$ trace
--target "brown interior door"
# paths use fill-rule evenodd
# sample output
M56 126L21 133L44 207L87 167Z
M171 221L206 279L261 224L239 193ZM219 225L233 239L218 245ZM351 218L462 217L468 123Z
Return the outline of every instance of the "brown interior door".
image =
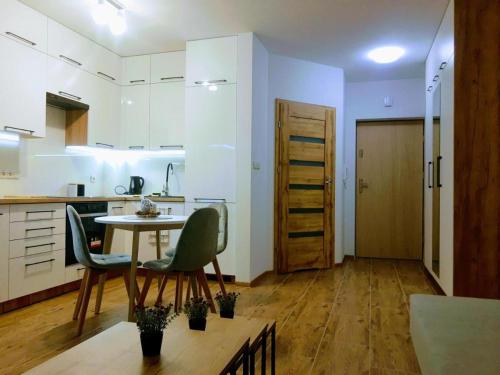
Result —
M422 259L422 250L423 164L423 121L387 121L385 122L375 122L357 123L357 175L356 198L356 255L363 257L393 258L406 259Z
M334 182L335 109L321 106L277 100L276 105L277 128L276 133L276 190L275 235L278 271L287 272L302 269L331 267L333 246Z

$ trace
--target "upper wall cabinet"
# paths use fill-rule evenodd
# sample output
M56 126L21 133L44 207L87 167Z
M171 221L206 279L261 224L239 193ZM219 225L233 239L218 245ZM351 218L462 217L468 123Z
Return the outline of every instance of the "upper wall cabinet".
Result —
M103 78L115 83L118 84L120 83L121 71L121 57L106 49L98 45L94 45L94 57L91 62L92 72Z
M122 84L125 85L146 84L150 84L150 71L151 59L150 55L145 55L143 56L139 56L127 57L122 59Z
M43 52L47 52L47 18L41 14L21 3L15 0L1 0L0 23L0 28L1 34L21 43L39 50Z
M90 104L90 98L91 74L83 70L69 64L62 60L55 58L49 56L47 66L47 85L46 90L51 93L65 97L70 99L87 104ZM45 106L45 97L42 104Z
M185 51L179 51L175 52L171 52L151 55L151 83L163 83L184 80L185 72Z
M150 90L150 85L136 85L132 86L125 86L121 88L121 99L122 147L126 149L139 150L148 149L149 145L149 116L150 104L149 100Z
M45 132L46 92L47 58L45 54L4 37L0 37L0 130L14 131L28 136L45 137Z
M48 24L48 52L49 54L70 64L84 69L90 72L91 68L90 64L93 54L93 43L79 34L69 29L54 21L49 19Z
M235 83L237 80L237 36L229 37L192 41L187 42L186 57L186 86L196 86L211 83L215 84L230 83Z

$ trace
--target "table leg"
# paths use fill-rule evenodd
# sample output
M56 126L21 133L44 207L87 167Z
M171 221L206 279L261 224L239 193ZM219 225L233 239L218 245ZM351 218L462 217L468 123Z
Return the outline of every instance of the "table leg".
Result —
M102 301L103 291L107 275L108 274L104 273L99 275L98 282L97 294L95 308L95 314L99 314ZM114 234L114 226L110 224L106 225L104 242L103 247L103 254L108 254L111 252L111 248Z
M130 275L129 286L130 293L129 294L129 302L128 321L130 322L134 321L135 296L136 290L135 286L137 269L138 253L140 233L137 229L134 228L133 233L132 254Z
M276 366L275 362L276 350L276 324L274 324L271 331L271 375L275 375L275 370Z
M261 374L264 375L266 374L266 370L267 344L268 333L268 329L266 327L266 331L264 334L262 339L261 358Z
M249 344L247 342L246 350L244 351L242 363L243 369L243 375L248 375L249 373L249 352L250 352L249 348Z
M161 260L161 237L160 235L161 233L158 229L156 232L156 253L158 261L160 258ZM162 280L162 276L160 275L158 275L158 288L162 287L161 286ZM161 304L161 299L160 302Z

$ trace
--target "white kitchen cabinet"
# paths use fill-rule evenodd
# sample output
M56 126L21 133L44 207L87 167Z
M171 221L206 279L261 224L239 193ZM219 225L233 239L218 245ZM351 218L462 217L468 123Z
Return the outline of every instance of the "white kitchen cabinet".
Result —
M90 100L90 96L92 88L93 76L89 73L70 64L62 60L49 56L47 63L47 91L54 94L66 97L72 100L84 103L89 105ZM44 112L45 110L45 98L43 101Z
M45 54L4 37L0 37L0 130L13 131L25 135L37 137L45 137L46 98L46 80L47 58Z
M123 254L125 251L126 236L126 232L119 229L115 229L113 237L112 245L111 250L112 253L119 253ZM126 201L109 201L108 204L108 216L115 216L126 215Z
M236 204L228 203L226 205L228 209L228 243L225 251L217 256L218 261L223 275L227 275L236 276ZM207 202L200 203L186 203L185 211L185 215L190 216L196 209L207 207L213 203L220 203L216 201L212 202ZM204 268L206 273L215 274L215 272L211 264Z
M184 133L185 131L185 90L184 81L176 82L152 84L150 94L150 118L149 141L151 149L161 149L182 148L185 143Z
M120 86L107 80L91 75L89 75L90 84L89 109L88 130L87 134L88 140L88 145L101 147L114 148L118 148L120 144Z
M1 0L0 23L0 33L22 44L36 49L43 52L47 52L47 17L16 0Z
M1 205L0 208L0 303L8 299L9 262L9 206L5 205Z
M122 59L122 85L150 84L150 69L151 59L150 55L144 55L138 56L126 57Z
M29 221L40 220L63 219L66 217L66 203L35 203L33 204L15 204L10 206L10 222Z
M185 51L177 51L175 52L171 52L151 55L151 83L161 83L177 81L184 81L185 73L185 60L186 55Z
M60 59L74 66L90 71L91 69L90 62L93 55L93 49L94 43L88 39L64 26L50 19L48 21L48 54L58 59Z
M90 64L93 73L94 73L101 77L117 84L121 82L121 57L106 49L96 44L94 44L91 63Z
M83 277L85 270L86 267L82 266L82 265L78 263L65 267L65 283L69 283L74 281L81 280Z
M228 83L235 83L237 80L237 36L191 41L186 43L186 86L193 86L200 85L205 82L217 84Z
M147 149L149 146L149 121L150 85L135 85L133 86L124 86L121 91L122 95L121 104L122 134L122 147L126 149Z
M34 238L24 238L10 241L9 259L16 258L26 256L33 255L41 253L65 249L65 234L56 234L56 235L33 237Z
M186 87L186 108L193 109L186 111L186 149L185 172L185 193L187 201L193 202L200 198L213 199L224 199L228 202L235 202L236 196L236 107L236 84L219 86L217 91L211 91L205 87Z

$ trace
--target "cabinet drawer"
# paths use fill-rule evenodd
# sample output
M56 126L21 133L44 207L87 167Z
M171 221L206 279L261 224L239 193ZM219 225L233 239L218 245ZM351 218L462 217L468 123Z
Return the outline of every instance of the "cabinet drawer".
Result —
M65 234L58 234L58 235L38 237L14 240L15 241L10 241L10 245L9 258L15 258L38 254L52 251L61 250L65 249Z
M51 236L57 234L65 234L65 219L55 219L53 220L42 220L23 222L15 222L10 224L10 240L15 240L20 239L37 237L46 236Z
M65 218L66 214L66 206L64 203L58 204L30 204L10 205L10 221L13 222L27 221L56 219Z
M65 268L65 283L69 283L77 280L81 280L83 277L85 271L85 267L83 265L79 264L75 264Z
M51 252L12 259L9 262L9 299L12 299L60 285L64 283L65 274L64 271L65 256L64 250L60 250Z

